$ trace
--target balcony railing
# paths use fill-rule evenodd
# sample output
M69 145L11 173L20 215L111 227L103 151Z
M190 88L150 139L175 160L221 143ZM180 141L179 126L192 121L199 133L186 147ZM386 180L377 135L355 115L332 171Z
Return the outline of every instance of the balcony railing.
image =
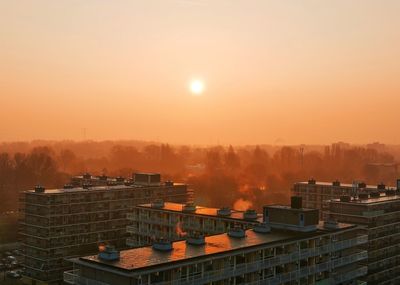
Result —
M351 270L347 272L339 274L337 274L334 278L335 283L333 284L342 284L343 282L356 279L367 274L368 270L368 267L366 266L362 266L355 269L356 270Z
M68 284L79 285L113 285L108 283L107 283L91 279L90 279L80 276L80 270L78 269L75 270L65 271L63 275L64 275L64 282Z

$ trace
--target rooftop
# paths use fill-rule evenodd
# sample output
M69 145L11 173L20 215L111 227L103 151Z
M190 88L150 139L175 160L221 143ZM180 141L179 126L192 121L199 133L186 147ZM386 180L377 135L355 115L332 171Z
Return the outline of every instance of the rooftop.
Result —
M123 185L101 186L92 186L88 188L77 187L71 188L46 189L42 192L37 192L36 193L34 189L24 191L24 192L28 193L39 194L37 195L50 194L59 194L75 192L84 192L101 191L120 190L129 189L133 190L133 189L163 187L171 187L164 184L156 185L144 185L132 184L130 185ZM174 183L173 186L180 186L185 185L187 184L181 183Z
M288 205L266 205L268 206L264 206L264 208L275 208L289 210L296 211L307 212L311 212L318 211L318 209L304 208L294 208Z
M304 181L300 182L296 182L295 184L311 185L324 186L333 186L333 182L329 182L315 181L315 184L311 184L307 181ZM355 186L353 184L345 183L341 183L340 181L340 185L334 187L352 188ZM378 185L366 185L365 189L376 190L378 190ZM386 186L386 190L391 189L395 190L397 188L393 186ZM380 190L383 191L385 190Z
M326 233L343 229L347 229L354 228L354 225L344 224L339 224L338 228L328 230L323 228L322 223L316 231L309 233L289 232L291 231L274 230L267 234L257 233L252 230L246 230L246 238L236 238L230 237L226 234L222 234L205 237L205 245L189 245L184 241L177 241L173 243L173 250L167 252L155 250L150 246L143 247L126 250L120 252L120 259L115 261L105 261L98 258L98 255L87 256L78 258L72 258L71 261L88 266L92 265L97 268L99 266L111 269L121 270L129 273L138 270L158 266L169 263L182 262L189 259L198 258L207 255L221 254L228 251L234 251L246 248L259 246L267 244L281 243L287 241L312 237L321 235Z
M370 197L366 199L362 199L356 198L358 199L352 199L348 202L342 201L339 200L341 199L333 199L329 201L336 203L353 204L358 204L367 205L383 203L390 202L395 200L399 200L400 202L400 195L389 195L381 194L381 196L379 197Z
M168 202L164 202L164 206L162 207L152 207L152 204L142 204L135 207L146 208L151 208L155 210L159 210L175 212L182 212L186 214L192 214L208 216L217 216L221 218L230 219L241 220L245 220L244 215L244 211L233 210L232 208L231 213L232 214L226 216L222 216L218 215L217 210L218 212L219 208L212 208L208 207L196 206L196 209L193 211L189 211L187 212L183 210L184 204ZM262 222L262 214L257 214L257 219L256 221Z

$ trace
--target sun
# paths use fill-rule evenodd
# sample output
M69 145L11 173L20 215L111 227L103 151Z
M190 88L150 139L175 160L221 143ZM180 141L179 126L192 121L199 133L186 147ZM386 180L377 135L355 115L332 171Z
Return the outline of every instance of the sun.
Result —
M204 82L202 80L196 79L197 80L192 80L190 84L190 90L192 94L197 95L201 95L203 93L204 89Z

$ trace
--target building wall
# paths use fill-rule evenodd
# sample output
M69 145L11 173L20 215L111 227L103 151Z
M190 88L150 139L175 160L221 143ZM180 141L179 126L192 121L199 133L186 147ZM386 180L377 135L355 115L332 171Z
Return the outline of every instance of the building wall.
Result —
M400 284L400 278L400 198L398 195L396 200L373 204L364 203L366 204L335 202L330 202L330 216L337 221L362 224L367 226L366 232L369 238L369 242L365 247L368 251L369 258L368 261L368 275L365 279L369 285L380 284Z

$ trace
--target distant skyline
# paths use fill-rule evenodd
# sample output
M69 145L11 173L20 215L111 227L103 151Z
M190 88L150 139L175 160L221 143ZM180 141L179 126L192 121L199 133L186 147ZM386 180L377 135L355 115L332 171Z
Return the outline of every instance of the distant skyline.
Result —
M328 144L339 141L358 144L378 141L389 144L400 144L398 128L400 103L400 16L400 1L278 1L210 0L84 1L70 0L48 1L0 1L0 141L47 139L138 140L186 144ZM191 83L198 80L205 84L203 92L194 96Z

